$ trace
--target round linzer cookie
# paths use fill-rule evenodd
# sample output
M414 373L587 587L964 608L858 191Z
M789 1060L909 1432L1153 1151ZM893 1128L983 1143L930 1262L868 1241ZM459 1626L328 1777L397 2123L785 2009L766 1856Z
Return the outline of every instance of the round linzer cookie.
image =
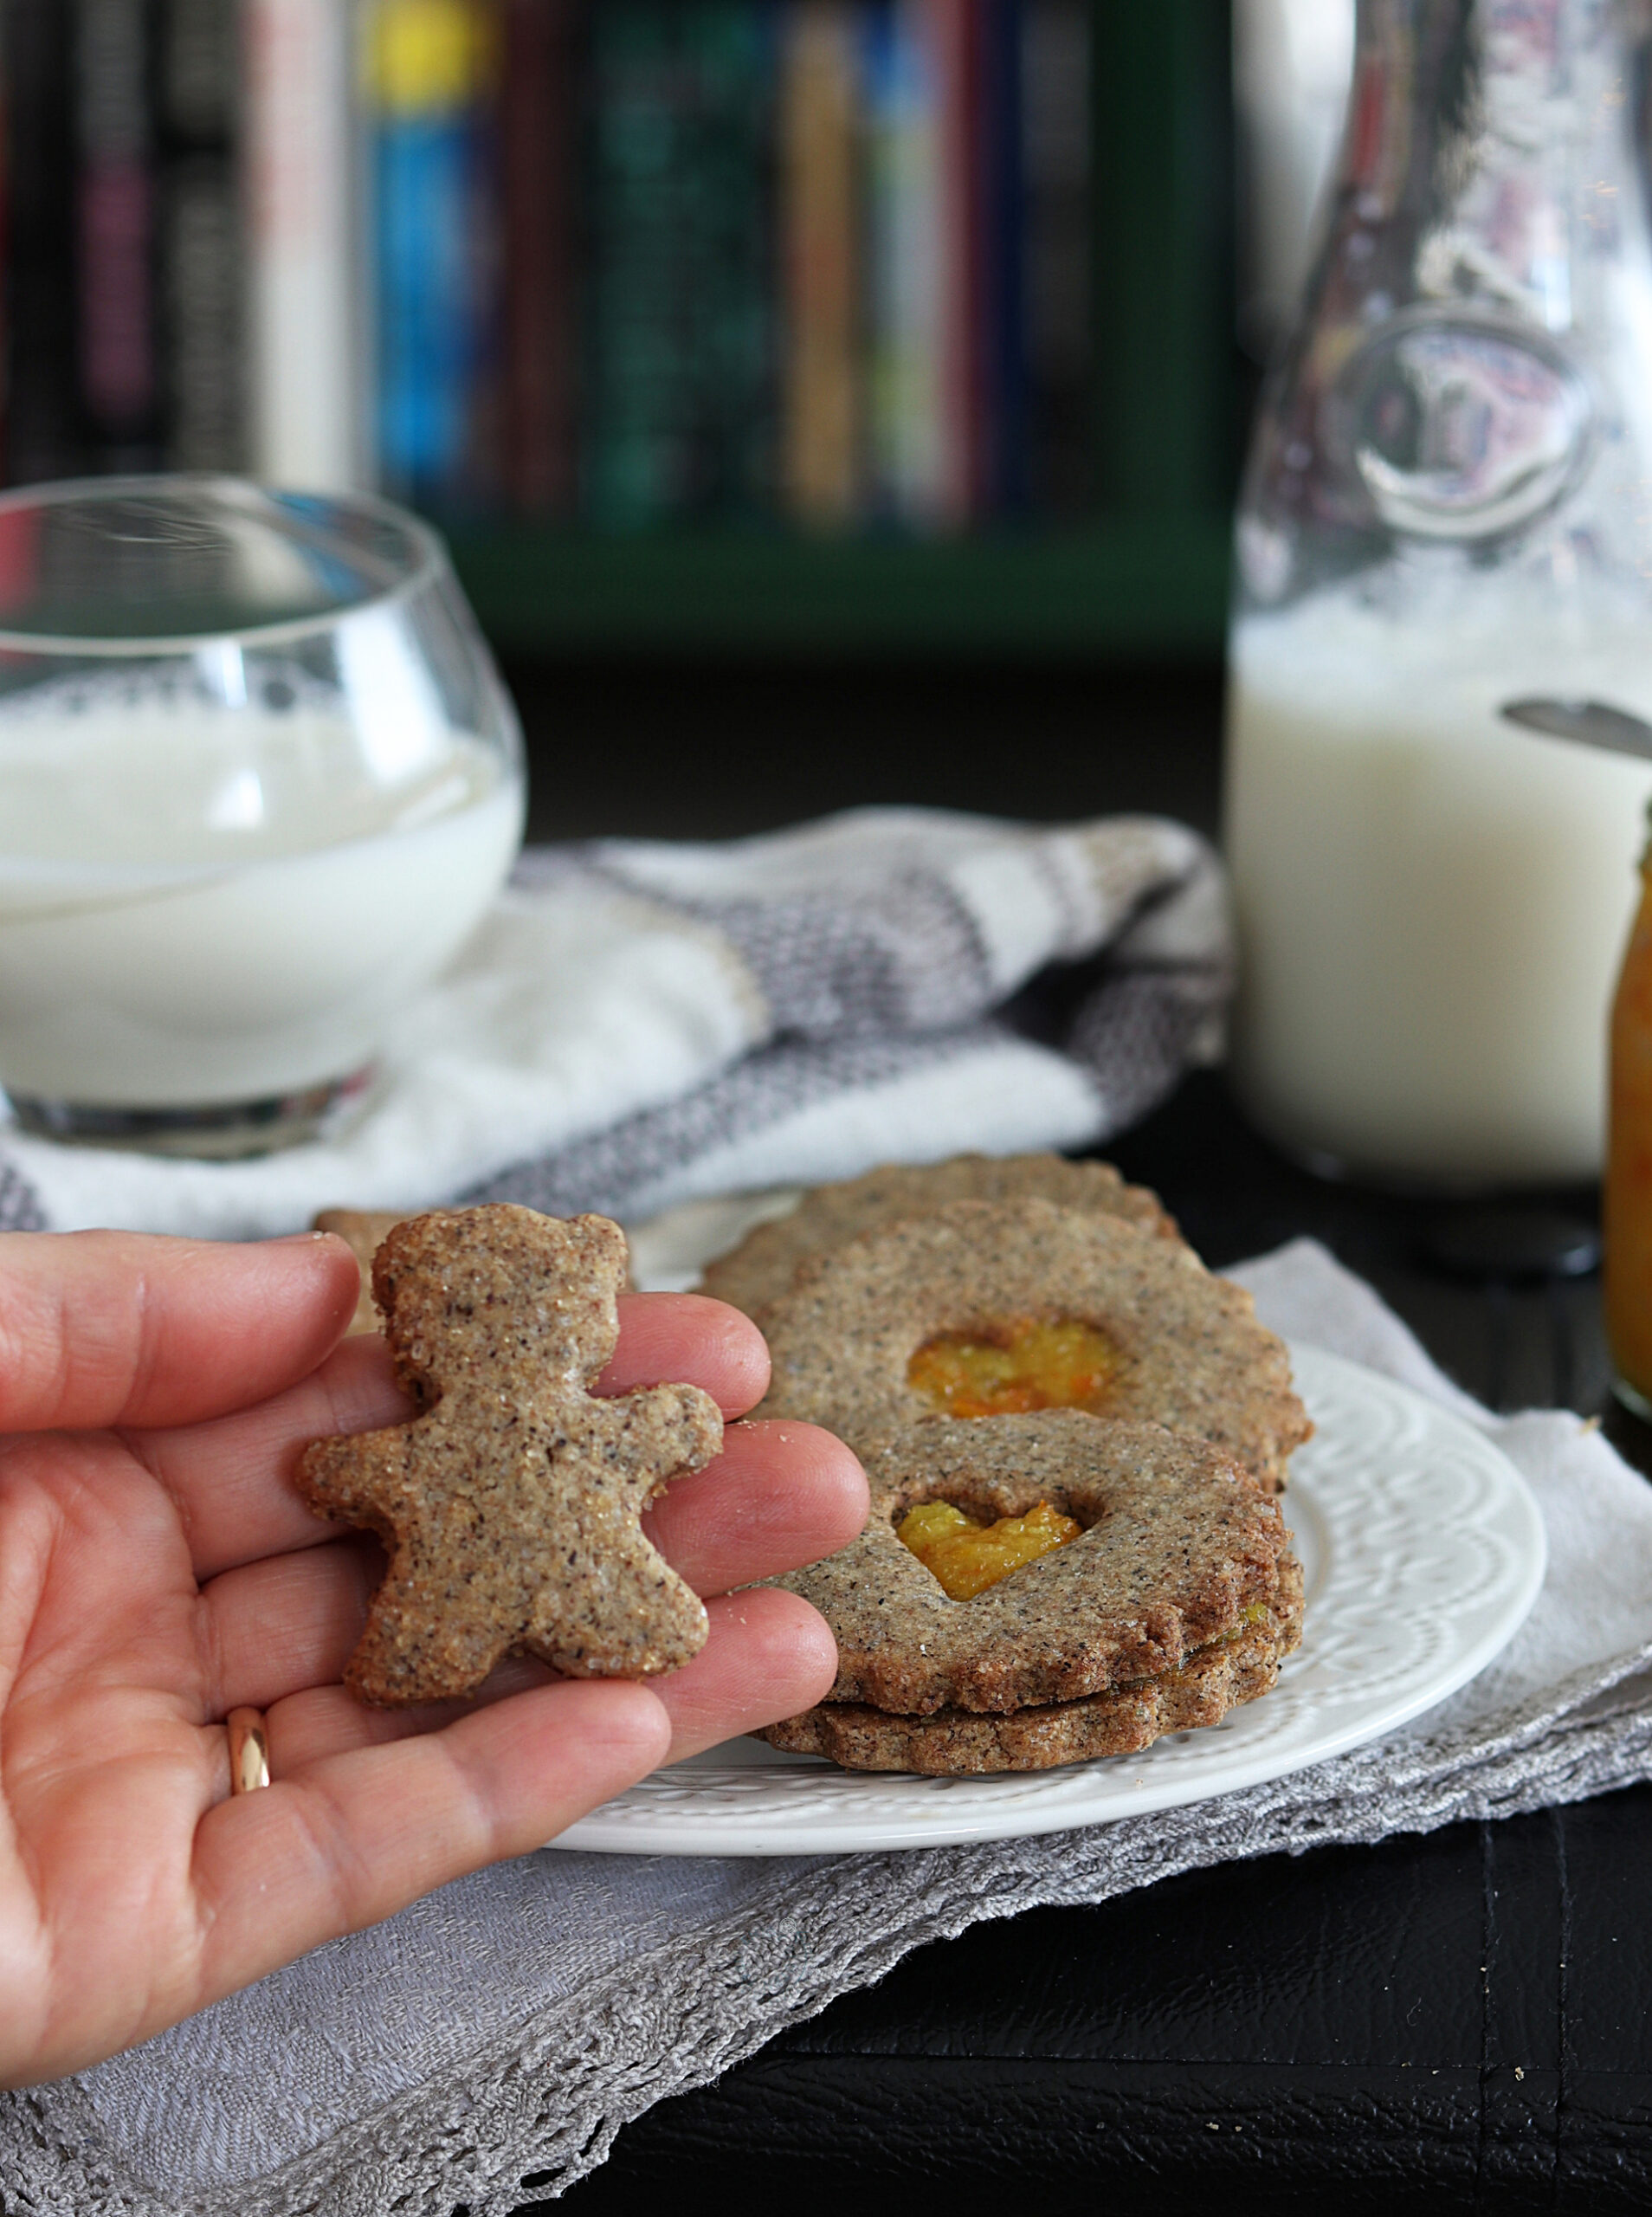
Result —
M769 1306L764 1322L774 1367L770 1393L758 1413L818 1422L861 1451L924 1419L1074 1404L1110 1419L1152 1422L1207 1440L1242 1464L1268 1492L1282 1488L1288 1455L1313 1430L1294 1391L1285 1346L1255 1321L1249 1294L1209 1272L1187 1246L1105 1215L1085 1214L1032 1197L1015 1202L964 1201L868 1232L800 1266L791 1289ZM966 1389L984 1380L975 1404L942 1389L960 1378Z
M1235 1708L1268 1692L1277 1681L1280 1664L1300 1642L1301 1578L1294 1556L1286 1555L1279 1597L1236 1635L1195 1651L1176 1671L1074 1701L1026 1708L1003 1716L947 1708L926 1716L903 1716L861 1704L826 1703L757 1734L778 1748L826 1757L849 1769L945 1775L1036 1770L1102 1757L1139 1753L1165 1734L1214 1724Z
M1006 1201L1036 1196L1079 1211L1116 1218L1167 1239L1179 1237L1175 1221L1148 1189L1127 1184L1111 1164L1071 1160L1050 1153L997 1158L971 1153L928 1166L884 1165L853 1180L813 1188L790 1215L758 1225L730 1252L707 1265L700 1289L762 1321L760 1312L791 1288L799 1264L878 1226L928 1212L958 1200Z
M1075 1410L1058 1410L984 1422L941 1419L912 1425L866 1453L871 1508L863 1533L834 1556L774 1580L806 1597L827 1620L837 1642L840 1671L827 1699L919 1716L945 1707L986 1713L1073 1700L1180 1668L1198 1648L1242 1630L1277 1594L1287 1538L1276 1501L1262 1495L1237 1464L1202 1441L1148 1425L1103 1422ZM955 1601L897 1534L897 1523L917 1503L945 1499L985 1525L1045 1504L1084 1527L1079 1535L965 1601Z

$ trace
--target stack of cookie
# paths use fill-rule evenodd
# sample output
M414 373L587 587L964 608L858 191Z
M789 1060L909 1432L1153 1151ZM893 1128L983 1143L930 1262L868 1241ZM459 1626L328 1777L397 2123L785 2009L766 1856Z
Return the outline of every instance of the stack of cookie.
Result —
M1162 1733L1210 1723L1270 1688L1300 1637L1303 1585L1277 1503L1290 1453L1310 1432L1281 1344L1255 1322L1248 1294L1207 1272L1152 1194L1126 1184L1110 1167L1047 1157L960 1159L926 1169L888 1169L809 1195L791 1217L760 1226L706 1273L703 1289L746 1310L768 1335L775 1373L761 1415L818 1421L856 1448L871 1480L872 1513L860 1538L836 1555L780 1580L819 1606L837 1637L841 1668L826 1702L764 1734L777 1746L826 1755L850 1768L947 1774L1030 1769L1143 1748ZM920 1561L908 1513L923 1503L949 1503L968 1546L1014 1561L1037 1511L1044 1553L960 1602Z

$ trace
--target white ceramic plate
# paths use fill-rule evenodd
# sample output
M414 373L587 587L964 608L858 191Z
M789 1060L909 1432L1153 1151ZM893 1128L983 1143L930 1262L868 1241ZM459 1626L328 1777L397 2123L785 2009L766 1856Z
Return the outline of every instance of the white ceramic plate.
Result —
M1293 1458L1286 1510L1307 1574L1304 1642L1270 1693L1212 1727L1167 1736L1143 1753L1031 1774L948 1779L845 1772L818 1758L784 1755L752 1739L734 1741L650 1777L564 1832L557 1847L628 1853L786 1856L937 1845L1048 1832L1189 1803L1276 1777L1378 1737L1442 1700L1481 1671L1508 1641L1534 1602L1546 1568L1546 1538L1538 1507L1514 1466L1472 1425L1396 1383L1321 1350L1294 1348L1296 1383L1318 1429Z

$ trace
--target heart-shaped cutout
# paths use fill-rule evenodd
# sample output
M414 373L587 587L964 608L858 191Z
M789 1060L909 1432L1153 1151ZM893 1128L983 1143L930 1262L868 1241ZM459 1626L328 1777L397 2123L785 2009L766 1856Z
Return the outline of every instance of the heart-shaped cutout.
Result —
M937 1332L915 1350L907 1364L907 1383L939 1414L962 1419L977 1419L1072 1406L1100 1413L1126 1361L1122 1348L1098 1326L1082 1318L1023 1316L978 1322L966 1329Z
M1045 1503L1036 1503L1023 1516L1000 1517L989 1522L972 1517L952 1503L933 1498L909 1508L896 1525L897 1538L919 1559L954 1602L969 1600L1044 1554L1080 1537L1084 1527Z
M1012 1205L960 1200L930 1214L871 1231L799 1268L791 1289L766 1308L765 1327L772 1363L771 1388L759 1413L822 1423L862 1455L892 1433L937 1412L908 1374L914 1357L936 1342L991 1341L1010 1320L1028 1319L1062 1332L1076 1320L1119 1353L1100 1411L1109 1419L1152 1423L1209 1441L1235 1458L1268 1491L1282 1486L1287 1458L1313 1429L1292 1387L1285 1347L1256 1322L1249 1293L1210 1275L1189 1249L1125 1224L1031 1199Z
M1276 1593L1287 1539L1278 1508L1230 1458L1203 1441L1154 1425L1113 1423L1074 1410L978 1420L933 1419L905 1427L865 1447L872 1509L861 1535L834 1556L778 1580L820 1608L838 1641L840 1668L829 1699L920 1716L947 1704L984 1712L1076 1699L1179 1667L1191 1652L1238 1628L1249 1606ZM916 1503L939 1498L984 1518L1023 1516L1041 1501L1083 1526L1079 1535L963 1603L954 1601L897 1535L896 1522Z

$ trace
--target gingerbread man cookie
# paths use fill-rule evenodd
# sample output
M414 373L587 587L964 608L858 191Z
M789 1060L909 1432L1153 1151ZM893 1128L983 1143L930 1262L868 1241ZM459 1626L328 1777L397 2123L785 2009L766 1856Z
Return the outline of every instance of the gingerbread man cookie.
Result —
M720 1451L723 1425L715 1402L698 1387L672 1382L603 1399L590 1390L616 1343L616 1295L626 1278L626 1244L618 1226L597 1216L558 1220L518 1206L493 1205L413 1218L396 1226L375 1257L372 1283L401 1382L421 1407L410 1421L372 1433L312 1442L297 1464L299 1490L322 1515L377 1532L390 1559L345 1680L367 1702L397 1705L469 1694L507 1653L529 1651L566 1676L642 1677L681 1666L703 1645L709 1629L704 1605L643 1536L641 1512L674 1476L701 1468Z

